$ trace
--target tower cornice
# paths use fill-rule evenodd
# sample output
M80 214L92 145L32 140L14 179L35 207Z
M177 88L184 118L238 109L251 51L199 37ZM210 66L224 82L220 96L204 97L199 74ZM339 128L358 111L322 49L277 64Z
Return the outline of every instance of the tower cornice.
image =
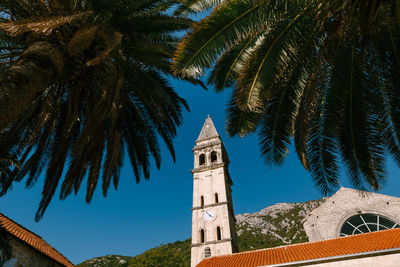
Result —
M194 151L199 150L205 148L220 144L222 144L222 141L220 137L214 137L207 139L203 140L200 142L198 142L203 144L198 144L191 150ZM206 141L209 141L212 142L202 143ZM214 140L213 139L216 141L212 141L210 140Z
M223 162L221 163L214 163L210 165L205 166L201 166L197 168L192 169L191 171L193 174L196 173L205 171L210 170L216 169L221 167L228 166L228 163Z
M199 210L208 208L213 207L224 205L228 204L228 201L224 201L224 202L215 203L207 205L205 205L202 207L200 206L191 208L192 212L194 210Z
M190 245L190 247L195 247L208 245L213 244L228 242L231 242L232 240L232 238L226 238L226 239L211 241L206 242L202 243L195 243Z

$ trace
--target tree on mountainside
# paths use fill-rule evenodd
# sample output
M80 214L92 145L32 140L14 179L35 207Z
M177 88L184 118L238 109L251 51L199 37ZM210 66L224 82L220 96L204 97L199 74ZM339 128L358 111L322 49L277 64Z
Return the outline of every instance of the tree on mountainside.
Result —
M45 171L45 180L40 204L35 219L39 220L43 215L58 187L61 182L60 198L64 199L73 192L77 193L87 174L86 202L90 202L101 174L104 197L111 183L117 188L120 170L126 149L138 183L141 176L149 178L149 158L153 157L159 169L161 161L158 137L164 140L174 159L173 139L176 134L176 127L182 122L182 108L188 108L186 103L168 84L166 77L171 75L170 61L179 39L175 33L189 28L192 23L189 19L167 13L174 1L161 0L1 0L0 5L0 157L2 164L0 186L0 194L5 195L14 182L26 179L26 187L34 185L41 173Z
M211 14L196 24L192 30L179 45L174 58L174 71L183 77L198 77L204 75L207 68L213 68L208 81L218 91L231 87L233 91L227 112L227 130L231 136L238 135L243 136L258 131L262 155L268 164L282 164L293 140L299 158L304 167L310 171L317 187L325 194L333 192L338 186L339 162L343 161L350 181L358 189L380 189L385 177L385 157L388 152L399 165L400 161L400 0L350 0L346 1L300 0L180 0L184 5L177 11L184 14L199 13L213 7Z

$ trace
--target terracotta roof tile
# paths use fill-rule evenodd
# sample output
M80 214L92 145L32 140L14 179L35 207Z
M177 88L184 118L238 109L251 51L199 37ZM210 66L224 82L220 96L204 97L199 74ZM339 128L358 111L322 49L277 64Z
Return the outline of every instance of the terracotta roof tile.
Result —
M252 267L293 262L310 260L315 259L320 259L330 257L376 251L394 248L400 248L400 228L394 229L342 237L328 240L290 245L246 252L237 253L230 255L211 257L204 260L197 265L197 267Z
M59 263L65 266L70 267L74 267L74 265L64 256L40 237L12 220L1 213L0 214L0 228L4 229L4 230L32 247L41 253L53 259Z

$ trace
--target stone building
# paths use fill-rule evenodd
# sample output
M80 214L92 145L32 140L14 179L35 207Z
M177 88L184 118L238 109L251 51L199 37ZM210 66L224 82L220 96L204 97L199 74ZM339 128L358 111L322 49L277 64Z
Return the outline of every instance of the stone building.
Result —
M243 267L286 266L304 266L327 267L396 267L400 266L400 229L385 230L354 235L319 241L277 247L233 254L208 258L202 261L197 267Z
M64 256L40 237L4 215L0 213L0 266L7 267L73 267L74 265Z
M292 266L317 266L338 267L369 266L396 267L400 266L400 198L374 193L363 193L359 191L343 187L317 208L310 212L303 221L304 229L310 242L298 244L238 253L234 253L236 248L236 235L234 227L233 207L230 191L231 181L227 168L229 162L227 154L210 118L207 118L194 149L195 167L192 171L194 176L192 236L192 266L204 267L208 266L219 267ZM217 213L210 208L219 202L212 203L214 192L224 195L224 199L217 206L222 210ZM228 235L221 240L216 229L217 225L223 225L224 229L229 228Z
M194 156L193 183L192 233L191 256L191 266L194 267L203 259L212 256L230 254L237 251L235 224L231 192L231 185L233 184L228 171L229 159L221 139L217 132L213 123L209 116L203 126L199 136L193 149Z
M376 193L362 193L356 190L343 187L329 198L321 205L307 215L303 225L310 242L330 239L339 237L388 229L399 228L400 218L400 198Z

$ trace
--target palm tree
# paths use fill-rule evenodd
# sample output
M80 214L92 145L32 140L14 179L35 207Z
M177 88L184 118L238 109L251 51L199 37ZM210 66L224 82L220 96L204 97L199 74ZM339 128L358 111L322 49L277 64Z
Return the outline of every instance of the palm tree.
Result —
M208 81L218 91L231 87L233 91L227 110L228 118L227 129L230 135L245 135L257 131L260 139L261 152L268 164L282 164L293 140L299 158L304 167L310 171L317 187L326 195L338 187L339 166L342 160L352 183L358 189L379 189L385 179L385 159L388 151L399 165L400 162L400 1L368 0L329 1L317 0L181 0L185 4L179 11L187 14L204 11L214 6L210 15L196 24L193 29L179 45L174 58L174 71L183 77L198 77L205 74L207 69L213 67Z
M158 168L161 162L159 143L159 137L166 143L174 159L173 139L176 134L176 127L182 122L182 108L188 108L186 102L168 85L167 76L171 76L170 61L179 39L176 32L188 29L192 22L188 19L170 14L169 9L174 1L160 0L1 0L0 8L0 158L6 159L15 154L18 165L7 170L1 181L0 193L5 194L13 183L26 178L26 187L32 187L43 170L45 178L41 201L35 217L38 221L43 215L61 181L60 199L64 199L73 192L77 193L83 180L87 176L86 202L90 202L100 177L102 177L102 190L105 197L111 183L117 188L123 157L126 150L138 183L141 176L149 178L149 158L153 157Z

